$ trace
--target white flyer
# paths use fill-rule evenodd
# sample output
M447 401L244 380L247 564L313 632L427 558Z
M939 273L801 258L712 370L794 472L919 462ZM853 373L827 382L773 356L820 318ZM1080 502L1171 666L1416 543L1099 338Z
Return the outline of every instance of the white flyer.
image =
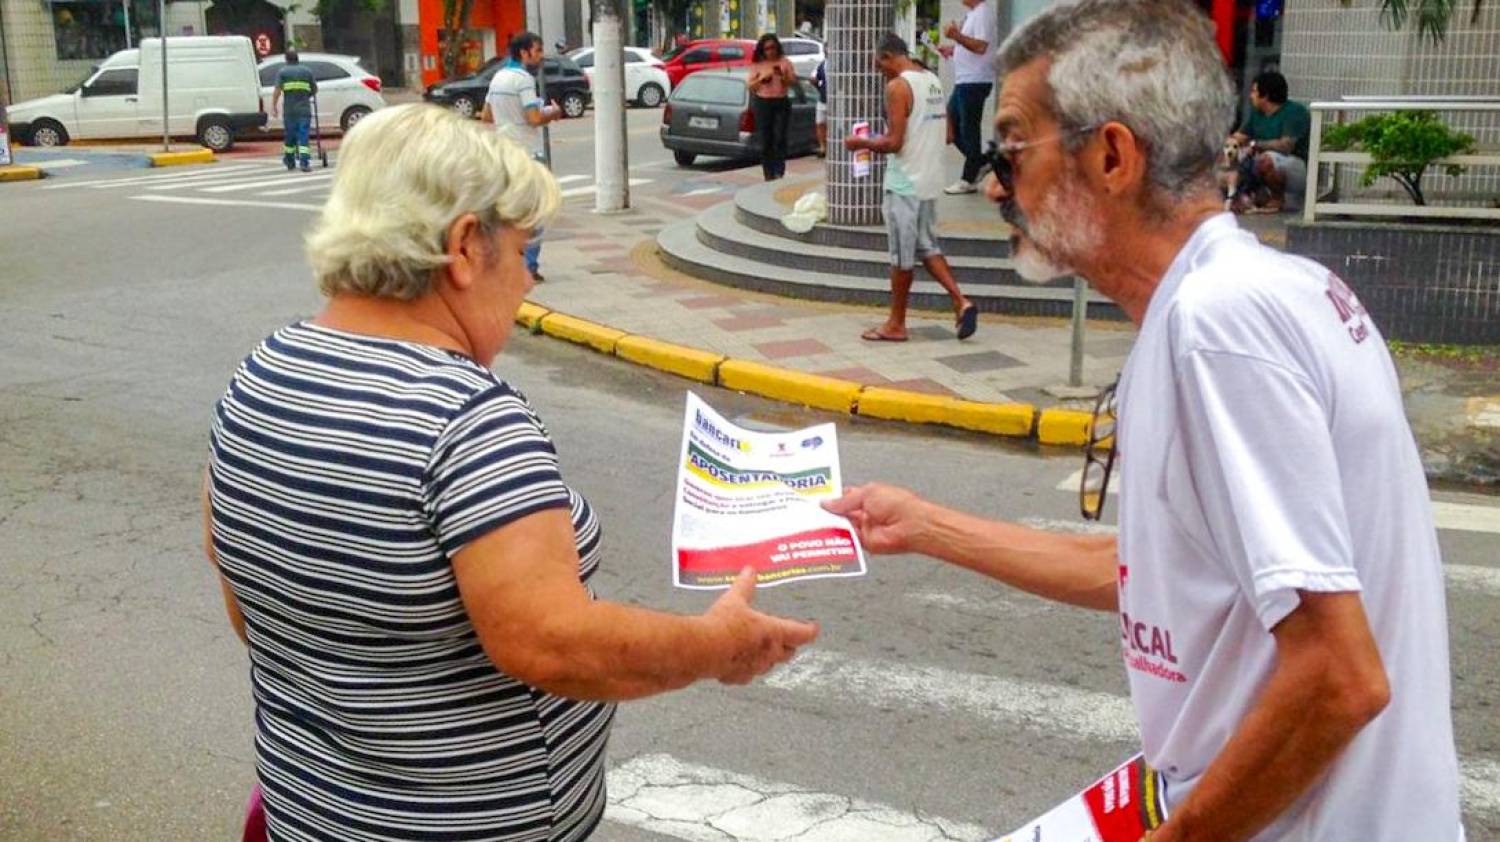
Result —
M1097 781L1087 789L1021 828L993 842L1138 842L1149 832L1161 826L1166 817L1163 791L1159 774L1138 754Z
M873 153L867 149L861 149L853 152L851 158L851 177L856 178L865 178L870 176L873 164ZM850 133L852 137L867 138L872 134L872 125L867 121L859 121L851 125Z
M846 519L823 510L821 502L842 496L836 427L830 423L784 433L749 431L726 420L692 392L687 397L673 524L672 563L674 586L692 589L726 589L747 565L758 571L758 585L768 586L806 579L861 576L866 572L864 554L854 530Z

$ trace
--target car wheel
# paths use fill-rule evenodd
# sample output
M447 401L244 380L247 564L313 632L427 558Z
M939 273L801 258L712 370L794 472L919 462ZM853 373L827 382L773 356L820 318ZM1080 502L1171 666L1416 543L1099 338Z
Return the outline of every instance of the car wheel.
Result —
M38 121L30 128L30 145L41 147L52 147L66 145L69 139L66 131L62 125L51 119L43 119Z
M234 132L227 119L221 116L205 117L199 124L197 135L200 144L214 152L222 152L231 148L234 143Z
M358 122L363 118L371 113L371 109L364 106L352 106L343 113L340 122L341 129L346 133Z
M673 154L675 162L680 166L686 167L692 165L696 160L698 154L683 150L674 150Z
M581 117L584 113L586 109L586 101L584 97L580 92L574 91L570 91L562 98L561 107L564 115L569 118L574 118Z
M453 109L463 116L471 118L476 116L477 108L475 99L467 95L459 95L453 101Z
M664 91L660 86L654 83L647 83L638 91L638 103L642 106L648 108L655 108L661 105L664 98Z

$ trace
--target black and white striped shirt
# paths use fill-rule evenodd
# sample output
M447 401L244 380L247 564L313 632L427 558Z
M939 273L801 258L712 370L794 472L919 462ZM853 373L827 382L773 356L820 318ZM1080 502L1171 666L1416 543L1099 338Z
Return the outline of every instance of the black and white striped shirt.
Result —
M246 620L255 700L258 768L272 840L522 840L540 842L586 839L604 808L603 756L614 706L568 700L529 687L497 670L482 649L460 599L449 560L468 542L538 510L570 509L585 584L599 563L599 528L588 503L564 484L548 434L524 397L471 360L434 347L350 334L300 322L271 335L243 362L217 406L212 430L211 495L215 551Z

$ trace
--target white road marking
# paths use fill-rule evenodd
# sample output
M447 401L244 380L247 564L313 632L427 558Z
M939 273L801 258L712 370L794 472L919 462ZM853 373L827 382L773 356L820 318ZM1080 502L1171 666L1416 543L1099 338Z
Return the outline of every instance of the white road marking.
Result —
M209 193L217 193L238 191L294 183L322 182L333 177L336 171L330 169L311 173L299 173L278 178L262 179L241 183L211 186L199 188L200 192Z
M590 195L597 191L597 184L567 189L561 191L561 196L565 199L579 196ZM644 179L633 178L629 179L629 186L635 186L650 183L653 179Z
M1460 589L1481 592L1489 596L1500 597L1500 568L1475 565L1444 564L1445 579L1449 585Z
M138 186L143 184L182 180L192 180L221 177L231 173L243 173L243 171L267 171L271 167L254 164L239 164L237 165L216 165L208 171L157 173L151 175L84 181L68 181L44 187L43 189L62 189L78 187L92 187L100 189L122 186Z
M1134 710L1127 698L1113 694L949 670L944 668L870 659L822 650L807 651L765 679L768 686L787 690L808 691L866 705L888 706L905 709L971 715L1000 724L1085 739L1137 744L1140 738Z
M994 595L983 597L973 597L937 591L923 591L908 593L907 597L917 602L968 615L1001 620L1010 618L1035 616L1052 610L1058 604L1038 599L1026 600L1011 597L1002 589L997 588Z
M58 169L64 169L87 164L88 160L78 159L49 159L30 163L29 165L47 171Z
M566 184L590 179L592 176L580 174L569 174L571 175L556 176L555 179L559 184Z
M201 205L231 206L310 211L316 212L322 209L322 205L282 202L275 202L164 195L137 195L129 198L144 201Z
M679 194L683 197L688 197L721 192L721 188L717 187L707 187L703 188L699 188L682 194Z
M1432 503L1432 509L1437 528L1458 531L1482 532L1495 534L1500 532L1500 504L1490 506L1435 500Z
M331 189L331 184L319 183L303 186L273 190L255 193L256 196L278 196L298 194Z
M935 842L950 840L987 840L995 836L983 828L931 816L910 814L884 805L680 761L664 753L637 757L607 772L608 803L605 820L692 842L770 842L777 839L787 842Z
M768 687L808 692L861 705L904 709L912 712L966 715L1060 737L1136 744L1140 743L1134 708L1124 696L1060 686L845 655L824 650L807 651L765 679ZM1473 814L1500 815L1500 763L1487 758L1461 758L1460 783L1463 808Z
M1432 509L1436 527L1443 530L1479 532L1500 534L1500 503L1489 505L1440 500L1432 500ZM1077 493L1081 481L1082 469L1074 472L1056 486L1056 490ZM1112 477L1107 493L1113 495L1119 492L1119 475Z

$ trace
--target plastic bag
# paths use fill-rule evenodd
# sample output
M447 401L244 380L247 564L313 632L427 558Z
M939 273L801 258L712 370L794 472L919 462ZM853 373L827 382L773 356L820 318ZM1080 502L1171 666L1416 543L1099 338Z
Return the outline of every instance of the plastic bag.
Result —
M782 217L782 226L795 233L805 233L811 230L815 224L827 217L827 201L825 196L818 192L809 192L799 197L795 203L791 212Z

